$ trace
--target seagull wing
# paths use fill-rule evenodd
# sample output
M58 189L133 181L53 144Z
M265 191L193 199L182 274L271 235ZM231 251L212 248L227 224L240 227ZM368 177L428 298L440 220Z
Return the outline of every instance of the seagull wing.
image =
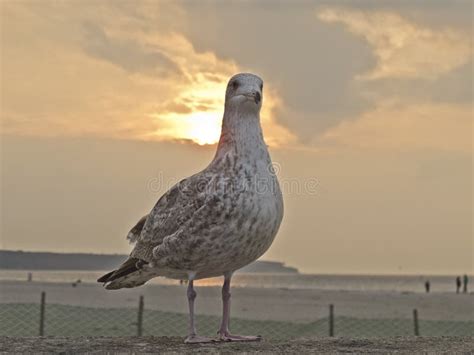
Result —
M150 213L140 219L127 235L127 239L136 245L128 258L117 270L112 271L98 279L99 282L105 282L108 289L114 289L126 287L135 287L144 283L152 277L156 275L148 271L146 266L150 263L154 266L184 270L192 269L196 261L202 257L202 253L199 248L205 241L209 228L219 224L223 230L224 224L216 222L221 213L222 207L217 200L221 192L216 190L213 186L213 180L218 180L216 175L205 172L201 172L181 181L165 193L158 201Z
M181 181L165 193L158 201L144 222L143 227L140 234L132 233L133 229L129 234L129 240L135 243L135 247L129 256L150 262L152 261L169 266L178 263L180 268L192 262L194 252L204 241L203 236L208 235L209 228L219 228L218 219L222 217L222 194L217 191L213 183L217 176L202 172Z

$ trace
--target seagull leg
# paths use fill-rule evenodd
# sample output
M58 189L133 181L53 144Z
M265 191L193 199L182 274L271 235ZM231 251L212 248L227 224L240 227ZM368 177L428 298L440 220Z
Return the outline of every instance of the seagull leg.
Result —
M187 295L189 307L189 314L190 318L189 323L189 332L187 338L185 339L185 343L204 343L213 342L216 340L211 338L199 336L196 334L196 330L194 322L194 301L196 297L196 292L193 287L193 280L189 280L187 291Z
M230 314L230 300L231 296L230 289L230 285L232 273L228 273L224 275L224 283L222 289L223 313L222 322L218 333L220 341L259 341L263 338L260 336L248 336L236 335L230 334L229 328Z

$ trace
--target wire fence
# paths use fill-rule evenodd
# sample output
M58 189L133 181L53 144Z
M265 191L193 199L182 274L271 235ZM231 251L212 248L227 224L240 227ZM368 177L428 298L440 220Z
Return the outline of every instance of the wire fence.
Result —
M186 314L147 309L143 295L137 301L137 308L102 308L55 304L47 304L46 295L43 291L39 303L0 303L0 336L122 336L184 336L187 331L188 318ZM251 334L258 334L266 338L287 339L301 337L328 336L366 337L409 336L474 336L474 321L450 321L424 320L416 309L407 318L395 319L368 319L349 317L337 314L337 305L328 305L328 316L306 323L296 323L279 321L232 318L231 328L234 333ZM196 319L201 335L215 335L220 318L216 316L197 315Z

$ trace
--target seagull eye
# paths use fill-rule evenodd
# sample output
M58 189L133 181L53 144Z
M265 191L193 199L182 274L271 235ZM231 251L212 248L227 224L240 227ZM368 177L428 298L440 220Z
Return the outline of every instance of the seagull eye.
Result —
M238 81L237 80L233 82L232 85L233 89L236 90L239 86L240 85Z

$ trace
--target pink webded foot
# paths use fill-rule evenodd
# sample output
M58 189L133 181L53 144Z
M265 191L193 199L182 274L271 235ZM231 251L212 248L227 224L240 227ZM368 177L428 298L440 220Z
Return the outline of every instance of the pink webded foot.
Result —
M187 344L204 343L210 343L218 341L214 338L212 338L201 336L195 335L191 335L187 337L184 342Z
M260 335L256 336L253 336L233 335L228 332L219 332L219 339L220 341L233 342L244 342L259 341L263 339Z

